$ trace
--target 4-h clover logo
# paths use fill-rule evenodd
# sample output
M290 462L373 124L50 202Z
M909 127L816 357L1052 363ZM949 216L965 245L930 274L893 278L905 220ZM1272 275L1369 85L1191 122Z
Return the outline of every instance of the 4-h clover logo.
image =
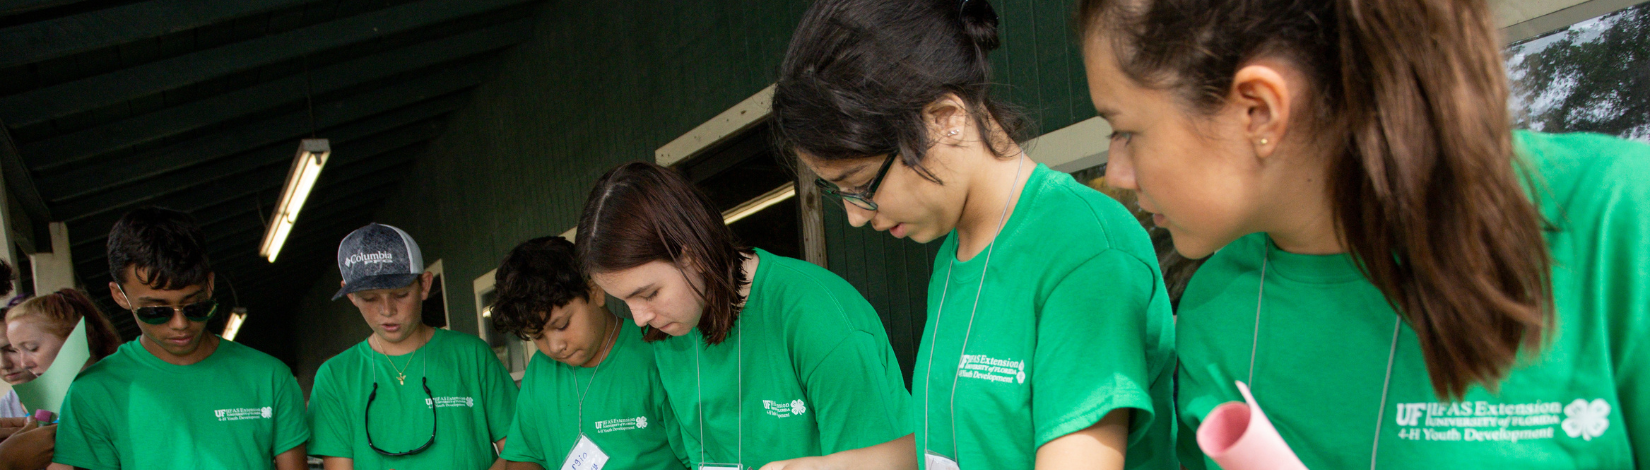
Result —
M791 410L793 414L805 414L807 411L807 407L805 403L800 399L796 399L791 402Z
M1583 399L1577 399L1564 408L1564 412L1567 417L1562 423L1562 428L1570 437L1575 438L1579 437L1589 441L1605 432L1609 425L1608 417L1612 407L1602 399L1595 399L1590 402Z
M465 397L465 402L467 407L474 407L473 398L474 397Z
M267 419L272 417L272 407L263 407L260 411L261 417Z
M1025 378L1025 374L1023 370L1020 370L1016 375L1016 379L1017 383L1024 383Z
M648 419L644 416L642 417L636 417L636 427L639 429L648 427Z

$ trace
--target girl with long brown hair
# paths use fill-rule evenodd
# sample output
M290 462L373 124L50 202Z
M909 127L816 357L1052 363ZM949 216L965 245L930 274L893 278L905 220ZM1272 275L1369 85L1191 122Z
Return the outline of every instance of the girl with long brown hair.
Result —
M1309 468L1634 468L1650 466L1650 273L1650 219L1649 146L1608 137L1515 132L1510 128L1506 82L1490 5L1484 0L1082 0L1079 23L1092 103L1113 126L1107 182L1133 191L1187 257L1213 256L1197 272L1181 300L1178 321L1180 447L1182 463L1192 470L1212 466L1195 444L1196 430L1213 407L1240 398L1234 382L1246 382L1282 436Z
M838 468L878 468L860 463L882 455L912 455L908 410L910 398L879 316L848 282L821 267L754 248L741 247L710 200L674 171L647 162L624 163L603 176L591 191L578 225L576 247L580 262L601 289L627 303L635 323L648 329L642 338L653 343L658 372L678 424L676 431L694 469L804 468L779 461L823 455Z
M1021 113L992 96L990 52L998 46L998 16L988 0L818 0L811 5L791 41L773 96L773 126L785 151L819 175L818 187L841 200L848 222L923 243L941 243L926 295L926 317L912 381L917 429L915 462L927 469L1175 469L1172 386L1174 330L1169 298L1151 243L1135 218L1118 202L1028 158L1018 144L1030 132Z

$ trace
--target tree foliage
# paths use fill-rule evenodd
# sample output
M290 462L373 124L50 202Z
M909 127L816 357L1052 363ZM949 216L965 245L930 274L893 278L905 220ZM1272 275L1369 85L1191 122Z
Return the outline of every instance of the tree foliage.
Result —
M1509 75L1513 83L1513 110L1516 127L1549 132L1592 132L1650 141L1650 3L1645 3L1574 25L1566 30L1509 47L1507 51Z

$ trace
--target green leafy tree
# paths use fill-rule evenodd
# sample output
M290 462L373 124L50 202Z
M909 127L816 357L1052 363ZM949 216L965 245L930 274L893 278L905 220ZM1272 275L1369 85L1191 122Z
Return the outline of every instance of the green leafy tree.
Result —
M1513 84L1515 126L1546 132L1592 132L1650 141L1650 3L1644 3L1574 25L1566 30L1509 47L1506 52L1509 74Z

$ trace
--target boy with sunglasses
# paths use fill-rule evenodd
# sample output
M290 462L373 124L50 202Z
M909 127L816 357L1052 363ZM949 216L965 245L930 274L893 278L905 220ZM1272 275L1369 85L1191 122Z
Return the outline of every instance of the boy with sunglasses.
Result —
M411 237L399 228L373 223L352 232L340 243L336 258L343 280L334 300L348 296L373 332L366 340L326 361L317 371L309 408L314 434L312 453L322 457L326 469L372 468L477 470L485 468L505 468L494 446L502 447L514 412L516 385L491 348L477 337L430 327L422 323L422 304L430 292L433 277L425 272L421 252Z
M214 279L200 231L186 213L146 207L126 214L113 226L106 251L113 279L108 290L119 307L132 311L142 335L82 372L67 393L56 438L55 463L92 470L222 468L298 470L305 467L305 443L310 436L305 422L303 396L288 367L275 358L203 330L220 308L212 298Z

